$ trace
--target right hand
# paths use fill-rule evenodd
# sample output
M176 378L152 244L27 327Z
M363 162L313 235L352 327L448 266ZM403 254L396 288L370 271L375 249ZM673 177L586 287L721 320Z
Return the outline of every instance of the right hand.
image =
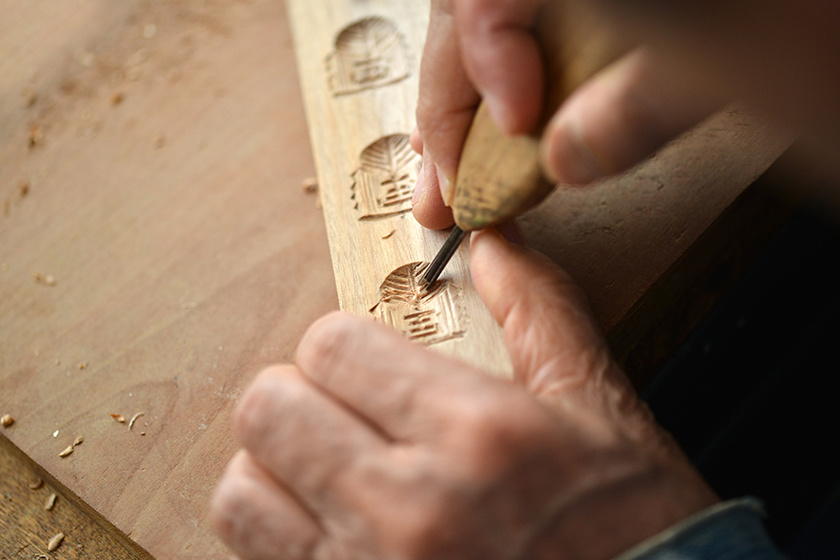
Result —
M455 180L462 147L477 106L483 97L496 124L507 134L523 134L533 129L543 107L544 71L540 50L532 31L540 6L549 0L433 0L429 29L421 65L420 92L417 113L418 130L412 136L413 146L425 159L415 198L414 215L423 226L439 230L453 224L452 214L444 203ZM626 169L649 155L666 142L700 121L723 103L646 49L637 49L601 71L574 93L553 117L544 132L542 151L543 163L556 183L585 184Z

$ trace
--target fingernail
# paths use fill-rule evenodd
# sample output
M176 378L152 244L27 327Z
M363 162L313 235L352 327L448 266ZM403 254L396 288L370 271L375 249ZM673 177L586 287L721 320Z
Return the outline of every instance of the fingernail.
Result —
M412 206L416 205L420 201L424 198L425 178L425 174L423 165L421 164L418 174L412 198Z
M603 178L608 174L585 141L579 127L572 121L567 119L558 123L551 132L551 138L548 144L548 151L545 155L545 166L549 173L558 182L569 184L587 184Z
M506 105L496 96L489 94L482 98L492 119L502 132L509 134L512 129L511 117Z
M435 169L441 194L444 204L448 207L451 205L454 194L452 191L452 184L450 180L437 164L435 164Z

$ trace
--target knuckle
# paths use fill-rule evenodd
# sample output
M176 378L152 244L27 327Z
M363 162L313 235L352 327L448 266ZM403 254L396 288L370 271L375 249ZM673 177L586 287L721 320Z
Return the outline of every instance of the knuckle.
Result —
M274 390L280 376L284 374L287 368L283 366L273 366L262 371L251 384L235 408L233 416L233 429L238 439L242 442L250 441L264 429L271 411L277 407L277 391Z
M307 331L298 347L297 356L297 362L306 373L329 370L342 359L344 355L355 350L360 342L361 320L346 313L335 312L327 315L316 321Z

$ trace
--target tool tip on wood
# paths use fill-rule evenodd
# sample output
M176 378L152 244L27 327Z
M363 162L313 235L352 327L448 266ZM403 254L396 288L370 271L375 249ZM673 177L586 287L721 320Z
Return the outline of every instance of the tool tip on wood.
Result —
M429 287L435 283L458 248L463 240L466 236L467 232L455 226L443 246L429 266L422 278L422 282L425 287Z

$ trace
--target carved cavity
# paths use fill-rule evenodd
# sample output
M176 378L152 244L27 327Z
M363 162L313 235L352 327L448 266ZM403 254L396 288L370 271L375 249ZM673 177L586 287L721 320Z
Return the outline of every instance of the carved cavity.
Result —
M360 213L360 220L380 218L405 213L411 209L411 201L421 162L421 157L413 151L409 143L409 137L404 134L395 134L380 139L365 148L360 157L360 168L353 173L352 196Z
M421 284L422 275L428 267L428 263L415 262L401 267L392 272L381 285L379 292L379 301L370 311L374 317L401 332L410 339L424 344L429 345L460 337L464 334L460 289L448 281L440 280L427 290Z
M351 24L338 34L335 43L335 51L327 57L326 64L330 89L337 96L380 87L398 82L408 77L410 73L410 67L406 41L393 23L383 17L370 17Z

